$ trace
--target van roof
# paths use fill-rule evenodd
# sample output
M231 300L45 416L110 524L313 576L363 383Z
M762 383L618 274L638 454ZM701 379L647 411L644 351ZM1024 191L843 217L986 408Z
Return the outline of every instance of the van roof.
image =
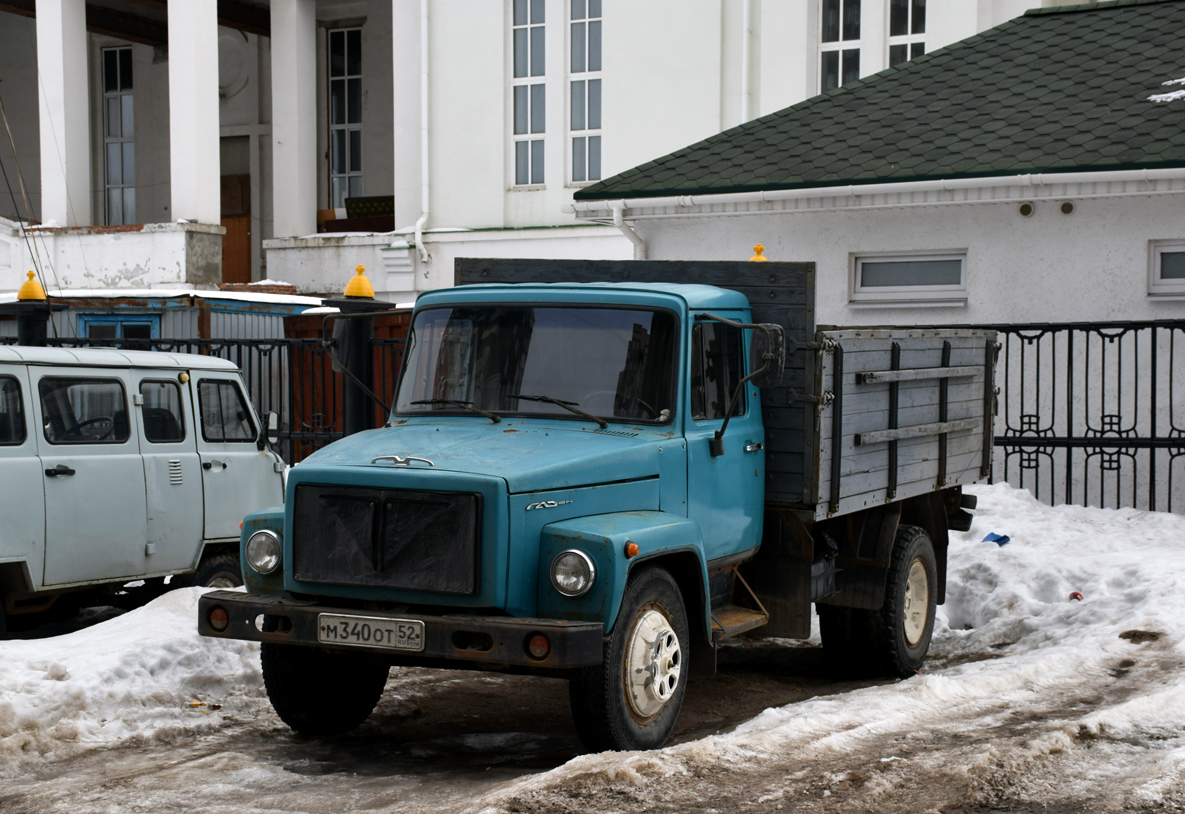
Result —
M0 363L9 362L36 365L56 365L110 367L174 368L185 369L238 370L238 366L231 362L220 358L196 354L153 351L139 351L108 348L58 348L4 345L0 349Z

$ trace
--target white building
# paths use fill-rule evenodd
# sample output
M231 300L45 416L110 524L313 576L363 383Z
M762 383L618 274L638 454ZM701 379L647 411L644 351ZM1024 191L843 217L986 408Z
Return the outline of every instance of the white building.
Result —
M744 122L992 27L1045 0L873 0L273 0L91 0L6 0L0 3L0 94L13 140L0 139L0 160L8 182L0 194L0 290L14 290L35 264L50 291L60 288L196 286L271 277L313 292L339 292L356 264L366 265L379 296L405 301L424 289L450 285L455 256L630 257L634 247L614 225L589 224L561 211L577 189ZM318 233L318 219L340 215L347 197L373 198L386 220L362 222L360 231ZM23 233L22 219L48 225ZM736 251L704 246L709 256Z

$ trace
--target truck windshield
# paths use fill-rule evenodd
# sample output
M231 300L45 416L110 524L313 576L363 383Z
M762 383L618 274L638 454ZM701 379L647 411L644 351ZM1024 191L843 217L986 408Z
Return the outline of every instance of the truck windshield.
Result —
M396 414L466 413L457 403L497 414L554 417L588 422L580 411L603 419L647 423L667 423L674 412L674 363L677 338L676 318L671 312L634 309L489 305L431 308L418 312L407 339L407 363L397 391Z

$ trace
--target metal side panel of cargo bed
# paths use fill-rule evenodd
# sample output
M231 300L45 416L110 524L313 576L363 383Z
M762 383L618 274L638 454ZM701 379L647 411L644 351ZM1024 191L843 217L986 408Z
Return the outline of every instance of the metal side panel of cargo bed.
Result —
M818 520L942 489L983 480L990 474L993 436L995 332L961 328L944 329L868 328L819 331L813 392L821 395L814 454L818 477L808 498Z

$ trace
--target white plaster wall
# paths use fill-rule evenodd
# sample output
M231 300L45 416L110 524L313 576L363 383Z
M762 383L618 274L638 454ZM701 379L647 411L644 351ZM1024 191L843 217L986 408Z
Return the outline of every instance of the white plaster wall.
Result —
M1169 300L1147 297L1148 240L1185 238L1185 195L1075 200L1075 213L1062 215L1055 200L1039 201L1033 217L1021 218L1015 202L803 213L642 220L635 228L647 241L650 259L743 260L751 256L754 243L764 243L769 260L810 261L817 263L817 324L849 325L1143 320L1185 317L1185 299ZM859 307L849 304L849 263L853 254L927 250L966 250L967 305L963 307Z
M392 242L390 235L341 234L299 238L282 238L267 241L265 247L267 251L269 279L294 285L301 294L340 296L358 264L364 266L378 297L383 287L384 251Z
M17 197L15 205L0 177L0 217L15 219L18 213L28 219L32 209L32 218L39 221L41 216L40 140L37 86L36 27L33 19L0 11L0 93L16 145L16 160L6 130L0 130L0 162ZM22 174L29 207L21 197L17 171L18 162Z

